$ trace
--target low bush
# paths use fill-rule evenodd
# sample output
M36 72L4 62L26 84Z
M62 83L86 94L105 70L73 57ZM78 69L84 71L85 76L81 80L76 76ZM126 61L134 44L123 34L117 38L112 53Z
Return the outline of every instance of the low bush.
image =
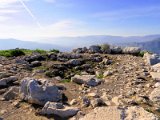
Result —
M104 53L110 53L110 45L108 44L102 44L101 47L101 51Z
M0 56L9 57L13 57L16 56L14 57L25 55L25 52L21 49L13 49L9 50L0 50Z
M57 53L61 52L60 51L56 49L51 49L50 52Z

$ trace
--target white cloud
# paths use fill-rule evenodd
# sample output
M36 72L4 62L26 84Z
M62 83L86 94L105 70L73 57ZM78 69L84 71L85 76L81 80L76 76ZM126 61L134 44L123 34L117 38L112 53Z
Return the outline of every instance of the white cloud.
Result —
M72 20L60 20L62 21L58 21L50 25L42 26L44 27L40 29L34 25L30 26L24 25L12 25L12 27L5 25L0 24L0 27L5 29L0 29L0 38L7 38L7 37L19 39L24 40L38 40L44 38L49 38L63 36L76 36L81 34L84 30L85 23L80 21Z

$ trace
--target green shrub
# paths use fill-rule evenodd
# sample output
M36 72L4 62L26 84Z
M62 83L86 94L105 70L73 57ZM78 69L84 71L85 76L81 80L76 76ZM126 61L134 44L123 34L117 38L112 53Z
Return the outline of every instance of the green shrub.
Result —
M0 52L0 56L10 57L14 57L15 55L15 57L25 55L24 51L21 49L12 49L10 50L1 50Z
M149 52L148 53L150 52L146 51L140 51L140 54L139 52L138 56L143 57L145 53Z
M101 47L101 51L105 53L109 53L110 51L110 45L108 44L102 44Z
M44 54L48 52L45 50L40 49L36 49L32 51L38 53L40 54Z
M68 83L72 80L69 79L65 79L60 82L64 83Z
M95 76L99 79L100 79L104 78L103 74L102 74Z
M60 51L56 49L51 49L50 52L57 53L61 52Z

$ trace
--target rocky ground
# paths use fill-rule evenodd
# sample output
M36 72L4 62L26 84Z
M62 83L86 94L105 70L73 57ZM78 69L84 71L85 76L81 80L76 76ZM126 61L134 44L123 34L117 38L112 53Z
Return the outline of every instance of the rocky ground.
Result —
M47 119L56 120L65 120L69 119L74 120L152 120L159 120L160 116L160 63L160 56L153 54L153 55L146 53L143 57L139 55L141 49L133 47L122 48L118 47L110 48L104 48L97 46L91 46L89 49L85 48L79 48L70 53L57 53L35 54L26 56L12 57L8 58L0 57L0 119L9 120L49 120Z

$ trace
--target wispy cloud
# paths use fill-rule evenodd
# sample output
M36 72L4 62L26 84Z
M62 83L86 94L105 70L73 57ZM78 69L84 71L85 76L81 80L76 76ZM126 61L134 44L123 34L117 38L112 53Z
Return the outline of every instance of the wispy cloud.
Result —
M19 1L24 8L32 18L33 20L34 21L35 21L38 27L41 28L42 28L41 24L40 23L36 17L32 12L26 5L23 1L24 0L19 0Z
M132 18L147 17L151 17L149 16L153 17L156 16L157 18L157 15L160 15L160 7L158 6L148 6L150 7L135 8L131 8L119 10L108 11L95 13L91 16L94 17L99 18L103 20L112 20L127 19Z

